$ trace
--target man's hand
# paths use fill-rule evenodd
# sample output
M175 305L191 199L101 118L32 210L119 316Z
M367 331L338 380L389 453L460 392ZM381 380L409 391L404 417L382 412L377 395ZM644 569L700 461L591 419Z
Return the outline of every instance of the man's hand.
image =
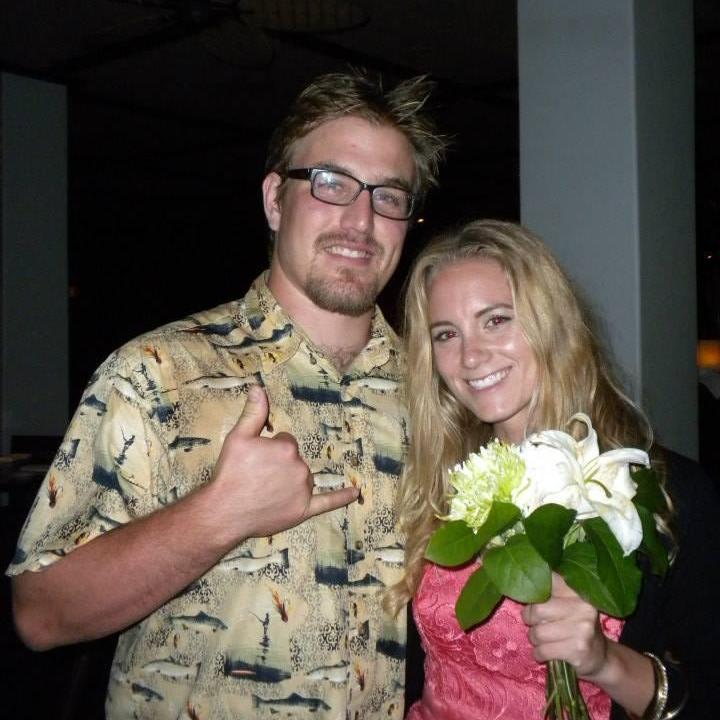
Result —
M222 489L222 500L225 505L224 517L229 509L238 521L237 527L244 537L260 537L270 535L295 526L310 517L339 508L355 500L358 495L357 489L349 487L313 496L313 479L309 468L300 456L295 438L287 433L279 433L271 438L261 437L261 431L267 422L269 411L267 396L262 388L254 386L249 389L246 404L236 425L227 435L216 464L212 482L216 489Z

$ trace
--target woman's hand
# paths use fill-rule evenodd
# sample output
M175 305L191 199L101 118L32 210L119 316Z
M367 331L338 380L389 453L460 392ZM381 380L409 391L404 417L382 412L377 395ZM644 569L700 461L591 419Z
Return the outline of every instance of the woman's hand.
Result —
M526 605L523 609L522 618L529 627L529 639L534 649L534 659L541 663L550 660L563 660L571 664L579 676L590 679L601 672L606 662L608 650L608 641L602 631L598 611L572 590L558 574L553 573L551 598L543 603Z
M648 658L623 644L607 639L602 631L598 611L574 592L559 575L553 573L551 598L544 603L528 605L522 610L522 618L529 627L529 640L533 647L535 661L561 660L566 661L574 667L578 676L594 683L632 715L641 716L653 696L655 686L653 666Z

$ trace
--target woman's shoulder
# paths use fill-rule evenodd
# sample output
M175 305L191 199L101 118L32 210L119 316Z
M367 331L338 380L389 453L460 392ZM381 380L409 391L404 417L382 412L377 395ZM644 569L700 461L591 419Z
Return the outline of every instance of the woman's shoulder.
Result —
M715 532L720 516L720 481L710 476L699 462L666 448L659 448L657 455L661 469L665 477L666 488L672 502L673 518L671 524L675 531L679 550L678 560L682 566L706 566L708 559L720 555L720 533Z
M705 468L698 462L688 457L663 446L657 446L654 456L665 476L666 486L680 516L682 510L689 511L696 509L705 515L710 509L720 507L720 480L710 476Z

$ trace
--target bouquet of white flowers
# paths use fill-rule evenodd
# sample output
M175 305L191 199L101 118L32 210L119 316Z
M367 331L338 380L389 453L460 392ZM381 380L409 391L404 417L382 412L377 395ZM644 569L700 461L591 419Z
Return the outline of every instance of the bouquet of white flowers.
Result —
M456 617L465 631L485 620L505 595L521 603L540 603L550 598L552 570L560 574L571 588L596 608L614 617L625 617L634 611L643 577L637 563L637 551L647 554L652 572L663 575L668 567L668 553L657 535L654 515L667 509L665 497L645 451L624 447L599 454L597 436L587 415L578 414L571 418L587 425L587 435L580 441L557 429L536 433L517 446L494 441L450 471L450 483L454 489L445 523L432 534L425 557L441 566L459 566L479 555L483 564L469 578L456 603ZM572 666L559 660L548 662L546 718L577 720L589 718Z

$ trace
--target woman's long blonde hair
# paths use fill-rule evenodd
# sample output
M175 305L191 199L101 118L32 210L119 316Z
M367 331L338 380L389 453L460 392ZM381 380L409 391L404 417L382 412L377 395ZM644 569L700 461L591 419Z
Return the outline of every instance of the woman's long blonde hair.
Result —
M439 522L436 515L447 514L448 469L492 438L492 426L482 422L456 400L439 377L434 367L429 323L428 290L435 276L444 267L470 259L488 259L497 262L504 270L509 281L517 317L537 362L539 381L531 402L526 432L550 428L567 428L568 419L579 411L591 416L602 449L621 446L650 448L653 433L645 417L614 380L607 361L590 327L589 319L567 277L543 242L524 228L514 223L480 219L435 239L418 255L405 287L404 328L408 359L408 392L411 427L411 443L400 492L400 525L406 536L406 571L403 580L389 590L386 605L395 612L413 596L421 579L424 553L429 537ZM568 428L569 433L580 433L583 426Z

